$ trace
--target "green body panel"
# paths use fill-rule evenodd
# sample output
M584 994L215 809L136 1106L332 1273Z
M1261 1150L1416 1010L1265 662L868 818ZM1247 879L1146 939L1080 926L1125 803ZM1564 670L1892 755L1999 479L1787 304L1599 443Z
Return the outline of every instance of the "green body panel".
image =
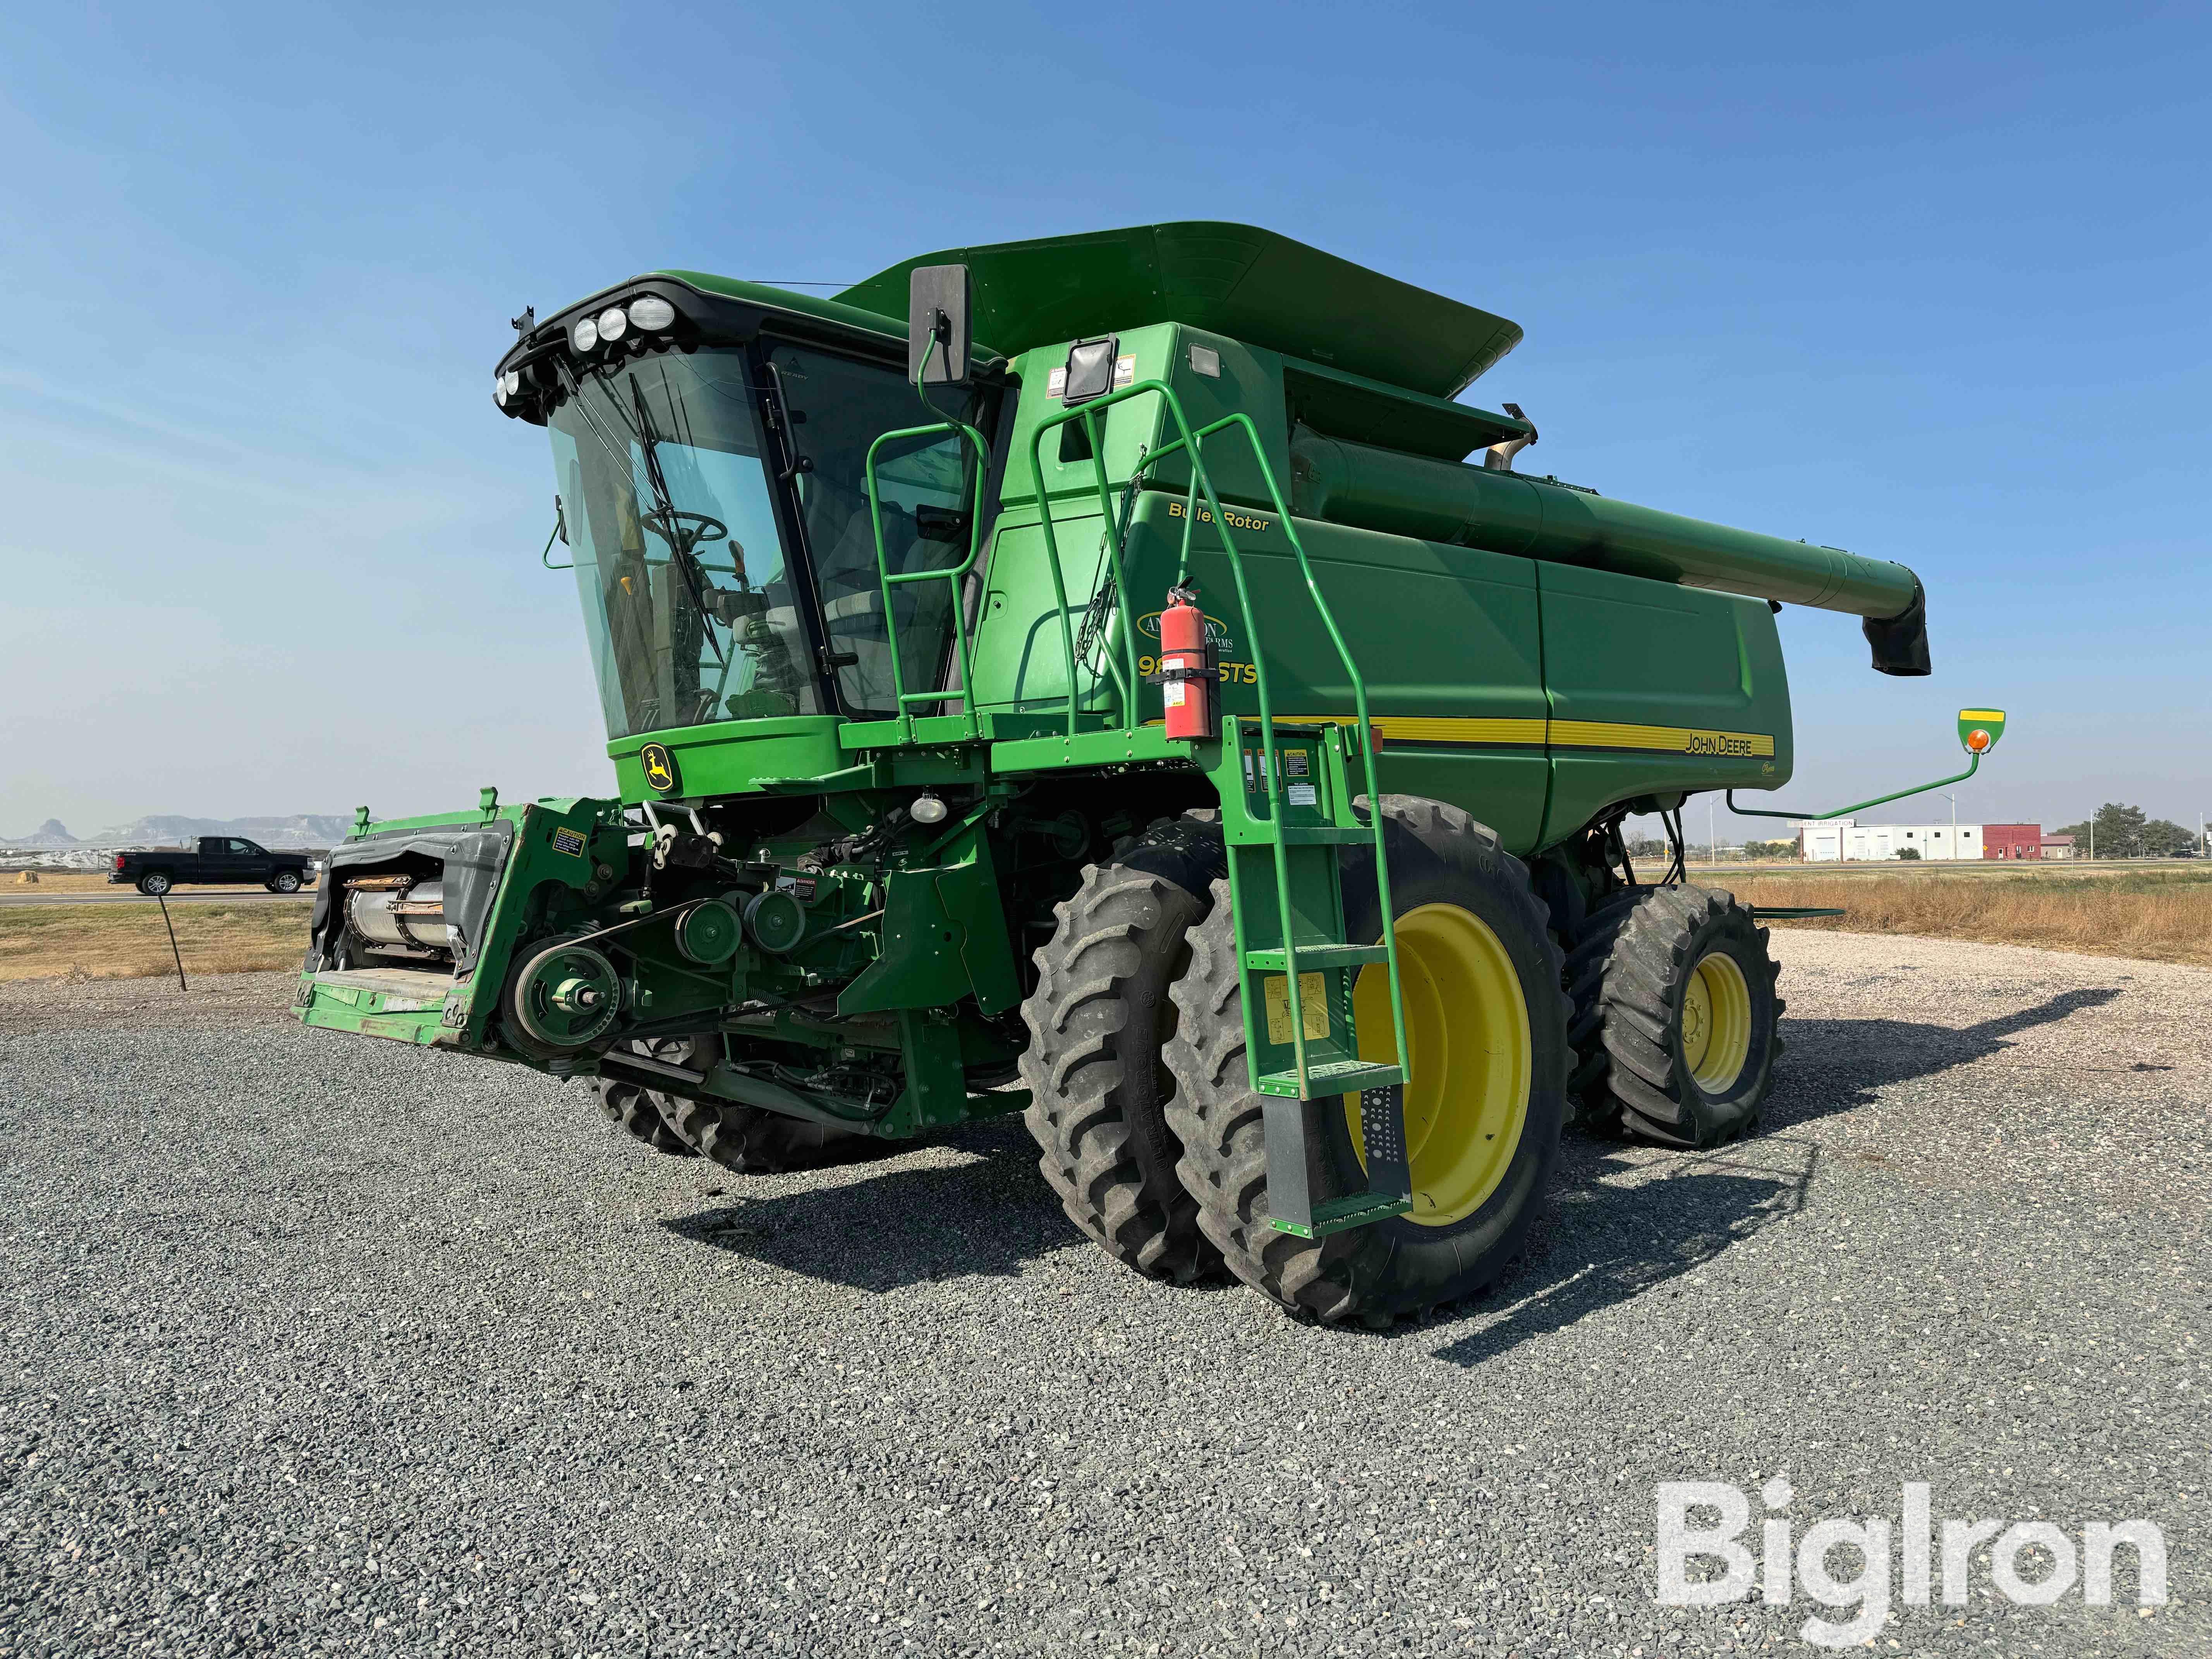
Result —
M1265 1096L1276 1224L1316 1236L1403 1210L1407 1175L1378 1160L1368 1194L1302 1208L1304 1124L1340 1091L1391 1091L1398 1067L1361 1060L1350 990L1364 966L1396 965L1395 939L1349 940L1338 869L1346 848L1381 845L1354 800L1377 789L1461 805L1540 871L1563 918L1625 811L1670 810L1696 791L1779 787L1793 764L1787 682L1769 599L1900 621L1919 591L1904 567L1675 516L1458 459L1534 430L1526 421L1449 400L1521 337L1511 322L1251 227L1188 222L921 255L828 300L682 270L617 285L526 331L501 364L500 407L532 422L580 419L584 374L639 392L563 438L600 466L594 560L635 560L654 610L621 609L629 576L579 584L599 650L643 649L671 676L747 617L793 618L772 707L838 708L840 658L810 594L820 565L806 512L847 501L831 406L786 398L770 343L842 355L902 414L909 271L964 263L973 299L973 392L933 387L869 447L857 514L864 563L838 567L840 617L921 616L921 592L966 621L967 668L954 635L906 639L863 714L797 714L645 730L609 743L618 796L376 824L346 845L332 890L381 870L399 884L428 878L439 838L503 823L514 837L465 965L396 976L331 967L338 927L319 932L296 1006L307 1023L689 1092L891 1137L1008 1110L1033 954L1083 872L1156 818L1210 805L1221 811L1256 1087ZM550 1054L518 1042L510 1006L549 943L605 953L621 1005L603 1040ZM1169 739L1158 672L1160 612L1177 581L1194 586L1214 638L1218 738ZM689 380L696 444L650 426L635 358L704 351ZM685 320L668 338L570 350L576 319L650 293ZM1075 344L1113 340L1111 388L1072 409L1053 388ZM737 708L702 680L608 729ZM653 1072L629 1042L709 1034L718 1059ZM786 932L755 919L732 951L729 917L758 902ZM708 917L712 963L684 948L693 915ZM653 469L666 450L690 507ZM717 534L678 546L686 516ZM880 594L866 590L870 523Z
M840 294L836 301L893 320L902 339L908 306L908 274L916 266L964 264L975 289L975 336L1009 355L1051 341L1095 337L1174 320L1443 398L1461 391L1521 341L1518 325L1256 227L1215 222L1183 222L927 253L902 262Z

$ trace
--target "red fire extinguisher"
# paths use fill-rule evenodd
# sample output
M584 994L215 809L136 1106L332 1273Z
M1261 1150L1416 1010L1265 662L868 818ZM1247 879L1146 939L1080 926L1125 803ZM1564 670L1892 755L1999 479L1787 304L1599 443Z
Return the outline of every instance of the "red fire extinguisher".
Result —
M1210 739L1218 735L1217 695L1218 666L1204 612L1198 607L1196 590L1178 586L1170 589L1159 620L1159 672L1152 678L1163 686L1165 733L1170 738Z

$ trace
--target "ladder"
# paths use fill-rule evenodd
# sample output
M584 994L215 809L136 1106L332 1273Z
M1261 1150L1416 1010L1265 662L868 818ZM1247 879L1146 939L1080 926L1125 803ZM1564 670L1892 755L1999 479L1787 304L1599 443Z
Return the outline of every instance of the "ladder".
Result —
M1359 792L1379 803L1376 738L1363 678L1324 597L1250 416L1237 411L1194 431L1172 387L1149 378L1040 421L1032 434L1030 459L1058 617L1070 738L1079 731L1079 672L1051 499L1043 480L1042 441L1054 428L1080 420L1089 441L1121 635L1121 661L1109 650L1091 684L1111 674L1128 738L1136 739L1140 724L1135 617L1120 552L1143 476L1178 452L1189 457L1177 582L1188 576L1198 500L1203 499L1231 572L1255 671L1258 717L1223 715L1219 738L1188 745L1214 781L1222 802L1249 1078L1262 1098L1272 1226L1310 1239L1408 1212L1412 1198L1403 1123L1405 1018L1382 818L1376 810L1361 823L1352 803ZM1249 443L1316 611L1329 636L1353 692L1355 720L1315 726L1279 724L1273 716L1266 649L1251 600L1246 563L1203 461L1206 440L1233 429ZM1179 435L1141 459L1115 507L1098 417L1115 404L1149 396L1160 398ZM1317 1199L1311 1189L1310 1151L1328 1130L1324 1114L1356 1094L1368 1182L1365 1190ZM1358 844L1372 848L1381 925L1374 944L1347 938L1339 849ZM1395 1058L1379 1062L1361 1058L1354 1018L1355 988L1366 967L1383 967ZM960 579L975 565L981 534L956 570L894 576L889 569L878 517L877 549L887 617L893 583L925 579ZM954 605L963 687L973 684L964 610ZM902 724L909 704L941 693L908 693L896 652L891 663ZM938 430L959 430L980 456L987 447L972 428L950 422ZM867 480L873 505L875 448L870 450Z

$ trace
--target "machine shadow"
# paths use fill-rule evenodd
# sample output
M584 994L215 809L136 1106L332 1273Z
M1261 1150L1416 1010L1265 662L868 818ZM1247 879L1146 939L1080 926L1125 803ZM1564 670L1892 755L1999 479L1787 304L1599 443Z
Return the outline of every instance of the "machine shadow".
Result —
M1486 1324L1437 1350L1438 1358L1472 1366L1698 1269L1737 1241L1800 1212L1821 1156L1817 1143L1787 1130L1869 1103L1885 1088L1961 1066L2002 1052L2013 1036L2114 1000L2124 987L2073 989L2023 1010L1960 1028L1893 1018L1785 1020L1786 1052L1763 1116L1764 1132L1711 1152L1662 1155L1656 1164L1637 1158L1618 1144L1571 1136L1563 1146L1548 1207L1515 1268L1489 1292Z
M2081 1011L2100 1007L2123 994L2123 987L2082 988L2057 994L2032 1007L1961 1028L1893 1018L1797 1019L1785 1015L1781 1030L1788 1048L1777 1069L1775 1091L1764 1109L1763 1121L1770 1129L1784 1129L1867 1104L1884 1088L1960 1067L2001 1053L2010 1045L2008 1039L2030 1030L2059 1022Z
M743 1192L744 1176L733 1176L729 1201L659 1224L679 1237L800 1275L876 1293L945 1279L1014 1275L1024 1263L1082 1240L1036 1171L1033 1146L1018 1115L973 1124L915 1147L908 1156L872 1164L851 1159L818 1173L800 1189L752 1198ZM946 1148L972 1155L956 1162L909 1162L913 1155Z
M1557 1332L1591 1314L1650 1291L1705 1265L1738 1241L1800 1212L1820 1160L1820 1148L1807 1139L1771 1135L1705 1152L1679 1154L1655 1165L1617 1145L1571 1138L1563 1146L1547 1213L1539 1220L1518 1262L1474 1311L1489 1322L1436 1350L1436 1357L1468 1367L1486 1363L1531 1339Z

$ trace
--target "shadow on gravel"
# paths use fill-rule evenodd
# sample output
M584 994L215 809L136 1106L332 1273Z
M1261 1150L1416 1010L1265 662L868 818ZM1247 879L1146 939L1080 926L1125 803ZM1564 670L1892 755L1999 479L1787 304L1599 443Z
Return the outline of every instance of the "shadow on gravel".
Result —
M975 1155L960 1163L892 1166L836 1185L810 1185L797 1192L737 1200L660 1223L677 1236L808 1277L877 1293L946 1278L1014 1275L1023 1264L1080 1239L1036 1173L1032 1146L1018 1116L969 1127L924 1146L949 1147Z
M1616 1146L1571 1139L1564 1146L1549 1208L1516 1269L1495 1286L1476 1314L1488 1322L1436 1351L1438 1358L1468 1367L1491 1360L1531 1339L1557 1332L1616 1304L1655 1292L1706 1264L1737 1241L1800 1212L1820 1154L1813 1142L1770 1134L1704 1153L1682 1153L1655 1165Z
M2120 986L2069 990L2034 1006L1962 1028L1888 1018L1797 1019L1785 1015L1781 1030L1789 1047L1778 1067L1775 1091L1763 1110L1769 1127L1784 1128L1869 1103L1878 1091L1906 1081L1942 1073L2001 1054L2011 1045L2006 1040L2027 1030L2062 1021L2077 1012L2102 1006L2124 994Z
M1625 1300L1665 1291L1668 1283L1705 1265L1733 1243L1801 1211L1820 1155L1816 1143L1776 1132L1868 1103L1884 1088L2002 1054L2016 1035L2107 1004L2123 994L2120 986L2069 990L2027 1009L1961 1028L1896 1019L1784 1020L1790 1050L1763 1115L1767 1132L1707 1153L1678 1153L1654 1164L1612 1143L1570 1138L1563 1146L1548 1212L1533 1234L1519 1266L1491 1291L1483 1326L1437 1350L1437 1358L1474 1365Z

